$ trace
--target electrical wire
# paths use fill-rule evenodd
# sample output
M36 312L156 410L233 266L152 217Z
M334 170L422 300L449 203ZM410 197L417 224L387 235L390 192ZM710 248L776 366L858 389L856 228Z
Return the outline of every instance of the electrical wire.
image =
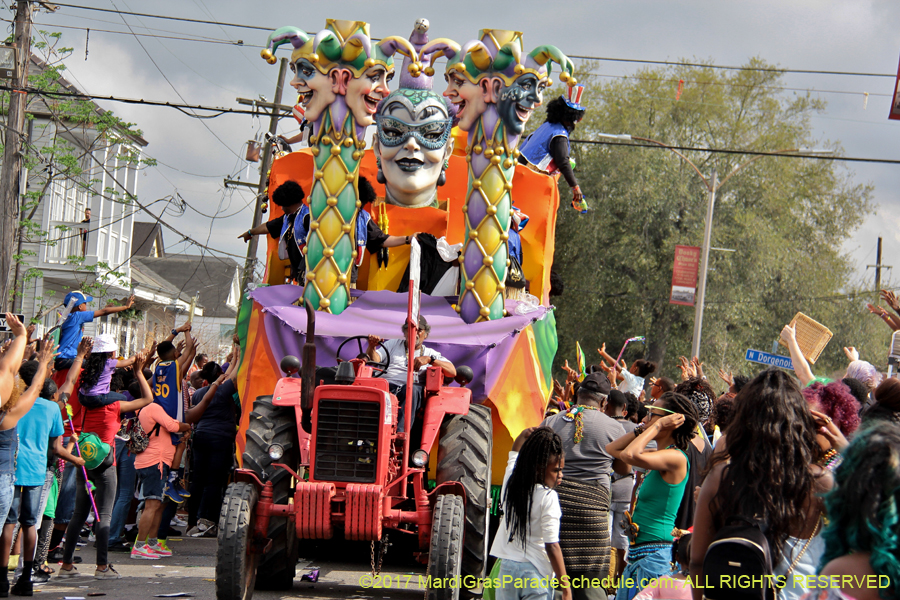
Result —
M245 44L242 40L233 41L229 40L206 39L194 37L184 37L146 33L142 33L123 31L73 26L69 25L38 23L33 23L34 27L58 28L85 31L89 31L93 33L104 33L134 36L183 41L218 44L223 45L244 46L256 48L262 48L265 46ZM2 22L14 23L15 21L7 19L0 19ZM141 29L148 29L145 26Z
M896 73L884 73L798 69L771 67L732 66L682 62L583 55L568 55L569 59L663 65L686 66L727 70L826 75L896 78ZM277 28L199 19L123 11L97 7L90 7L59 3L53 3L57 6L76 9L177 21L240 28L272 32ZM28 0L32 2L37 0Z
M151 62L174 92L180 98L182 102L187 103L184 98L167 76L138 37L134 37L136 41L140 46ZM236 152L223 140L201 119L200 122L216 140L220 142L227 150L236 156L238 156ZM135 33L124 17L124 14L119 14L125 26L133 33ZM115 2L112 2L112 3L115 8Z
M724 154L732 154L754 156L768 156L786 158L795 158L852 162L858 162L888 164L900 164L900 159L888 159L856 157L793 153L789 154L785 153L719 148L706 148L672 145L663 146L647 143L632 143L601 140L585 140L571 139L570 143L576 144L620 146L639 148L647 148Z
M70 92L59 92L42 90L28 87L20 88L4 85L0 85L0 91L23 91L30 94L52 97L68 97L80 99L101 100L131 104L157 106L179 109L199 110L216 112L216 117L225 114L239 114L266 117L272 117L272 113L262 109L250 110L208 106L130 98ZM290 116L290 109L285 105L276 116L282 117ZM188 116L199 118L207 117L188 113Z
M275 30L275 28L233 23L183 17L177 17L127 11L122 11L116 8L115 10L106 8L83 6L54 2L54 6L84 10L119 14L120 15L125 15L169 20L194 23L224 26L231 27L265 31L270 32ZM36 0L27 0L31 2L36 2Z

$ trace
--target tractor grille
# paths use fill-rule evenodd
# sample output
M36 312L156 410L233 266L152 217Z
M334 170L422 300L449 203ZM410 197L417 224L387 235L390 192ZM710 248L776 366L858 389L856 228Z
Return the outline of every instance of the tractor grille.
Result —
M319 481L333 481L371 483L375 482L378 456L378 437L380 429L380 404L371 402L323 400L318 403L318 411L314 471L314 478Z

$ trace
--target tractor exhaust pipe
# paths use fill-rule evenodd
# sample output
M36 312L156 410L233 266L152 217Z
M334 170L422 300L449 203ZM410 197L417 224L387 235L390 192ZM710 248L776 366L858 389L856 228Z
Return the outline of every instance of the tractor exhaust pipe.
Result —
M304 305L307 316L307 328L306 341L303 346L301 355L302 361L301 372L301 405L302 413L301 426L307 433L311 433L311 420L315 385L316 367L315 322L315 313L309 300L304 298Z

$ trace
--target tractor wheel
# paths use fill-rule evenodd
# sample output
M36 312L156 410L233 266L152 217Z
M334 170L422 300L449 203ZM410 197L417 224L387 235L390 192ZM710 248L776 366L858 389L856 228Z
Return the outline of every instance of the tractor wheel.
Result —
M255 485L243 482L235 482L227 488L221 511L218 527L218 542L216 558L216 600L250 600L253 593L259 555L252 553L250 547L258 495Z
M433 583L426 592L426 600L457 600L460 596L460 583L465 521L463 500L460 496L445 494L437 497L434 510L428 564L428 576Z
M299 468L300 458L295 411L292 407L274 407L271 396L260 396L255 401L250 416L243 459L243 467L251 469L265 482L271 481L273 485L273 503L286 505L293 494L290 474L283 469L272 466L273 462L280 462L295 469ZM299 552L299 544L296 538L294 521L286 517L274 517L270 519L267 536L273 541L270 550L259 558L258 575L256 581L257 590L290 590L293 584ZM282 458L276 461L269 456L268 449L273 444L280 444L284 450Z
M460 482L466 490L464 550L462 560L462 576L471 576L478 580L484 577L488 552L492 443L492 432L491 409L487 406L471 404L467 415L450 415L445 418L440 434L436 480L438 484L450 481ZM464 597L477 595L476 591L463 589Z

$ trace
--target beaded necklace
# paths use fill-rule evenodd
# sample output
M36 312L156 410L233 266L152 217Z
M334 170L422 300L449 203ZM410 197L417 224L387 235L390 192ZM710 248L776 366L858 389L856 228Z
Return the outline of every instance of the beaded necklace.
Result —
M583 438L583 430L584 426L583 419L583 414L584 410L593 410L597 411L601 410L597 407L583 405L578 405L568 410L563 417L564 420L569 421L575 421L574 443L579 444Z

